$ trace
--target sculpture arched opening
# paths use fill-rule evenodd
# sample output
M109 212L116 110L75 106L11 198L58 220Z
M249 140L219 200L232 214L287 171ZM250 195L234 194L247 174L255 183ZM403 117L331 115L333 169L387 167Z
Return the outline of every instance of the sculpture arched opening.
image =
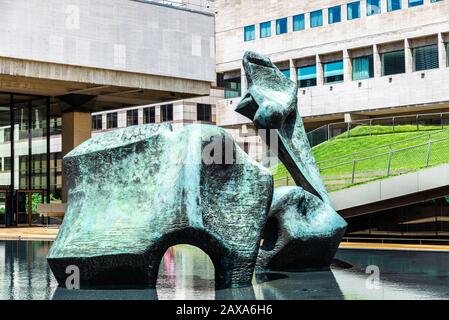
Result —
M243 256L235 257L235 252L223 246L221 241L210 233L203 229L193 228L189 227L171 232L161 237L157 245L149 249L147 253L149 269L148 270L150 287L156 288L157 279L161 261L165 253L170 247L182 244L193 246L198 248L208 255L213 264L215 271L215 288L218 289L233 287L239 287L247 285L251 285L251 281L253 273L253 267L255 260Z
M276 217L269 217L264 227L263 232L263 243L261 247L261 249L266 251L270 251L274 249L277 241L278 239L279 227L279 223Z
M160 263L158 277L156 286L159 299L166 299L170 300L178 298L193 296L198 294L200 290L202 298L211 299L215 299L215 268L211 259L204 251L197 247L183 244L170 247L165 253Z

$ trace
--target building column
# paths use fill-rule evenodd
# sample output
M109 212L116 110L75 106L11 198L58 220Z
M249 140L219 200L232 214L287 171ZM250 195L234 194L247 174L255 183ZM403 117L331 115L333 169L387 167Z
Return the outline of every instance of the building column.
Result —
M447 55L445 41L444 37L442 33L439 33L438 36L438 45L439 63L439 68L443 68L447 67Z
M360 1L360 16L362 19L366 17L367 15L367 2L366 0L364 1Z
M376 44L374 44L373 47L373 58L374 76L375 78L383 76L382 75L382 69L381 56L379 50L379 46Z
M241 71L241 95L244 96L248 88L247 80L244 68L242 66Z
M70 111L62 113L62 155L63 157L76 147L91 137L92 119L90 112ZM63 173L62 186L62 200L65 204L67 201L67 190L65 178Z
M323 66L320 55L316 55L316 66L317 86L321 86L324 85L324 75Z
M386 13L387 13L387 1L385 0L384 1L380 1L380 4L381 14Z
M404 42L405 61L405 69L406 73L412 73L413 71L413 60L412 51L409 39L405 39Z
M343 51L343 64L344 80L345 82L349 82L352 81L352 65L350 56L348 48Z
M290 59L289 63L290 65L290 80L291 80L296 83L297 83L297 73L295 63L293 59Z

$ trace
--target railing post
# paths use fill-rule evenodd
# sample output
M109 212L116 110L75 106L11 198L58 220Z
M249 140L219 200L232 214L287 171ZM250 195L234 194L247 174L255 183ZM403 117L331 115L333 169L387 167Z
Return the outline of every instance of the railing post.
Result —
M393 151L391 151L390 150L388 159L387 172L387 177L391 176L390 175L391 169L391 163Z
M416 115L416 121L417 131L419 131L419 118L418 117L420 116Z
M347 136L349 139L350 135L350 122L348 122L347 125Z
M372 136L372 120L371 118L369 122L370 130L370 136Z
M355 180L355 172L356 162L355 158L352 162L352 173L351 184L354 184Z
M429 166L430 156L432 141L429 141L428 144L428 146L426 158L426 167L428 167Z
M443 113L440 114L441 129L445 128L444 127L443 120Z
M289 184L289 177L287 174L286 179L286 186L290 185Z
M395 117L392 118L393 126L393 132L395 132Z

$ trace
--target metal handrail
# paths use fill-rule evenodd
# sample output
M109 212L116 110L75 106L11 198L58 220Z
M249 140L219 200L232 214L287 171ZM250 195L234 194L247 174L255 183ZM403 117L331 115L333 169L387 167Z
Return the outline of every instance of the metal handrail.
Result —
M429 238L431 239L410 238L395 238L375 237L344 237L343 236L342 241L346 242L350 242L352 240L372 240L370 241L376 240L380 240L382 244L386 241L397 242L414 241L418 241L421 246L423 242L449 242L449 239L435 239Z
M367 152L372 151L378 149L390 147L397 144L414 140L417 140L425 136L429 136L429 140L432 135L439 134L444 132L449 131L449 129L444 129L442 130L435 130L434 132L430 132L414 137L409 138L402 140L379 146L362 150L345 155L326 160L321 161L316 163L319 165L324 163L329 162L348 157L358 154Z
M354 162L355 161L362 161L378 157L392 154L407 150L413 149L419 147L427 145L430 143L434 143L442 141L449 140L449 137L445 138L435 140L431 140L427 142L420 144L399 149L395 150L392 150L388 152L377 154L372 156L355 159L354 159L350 161L340 163L332 166L321 168L320 167L320 171L324 170L329 169L343 165L349 164Z

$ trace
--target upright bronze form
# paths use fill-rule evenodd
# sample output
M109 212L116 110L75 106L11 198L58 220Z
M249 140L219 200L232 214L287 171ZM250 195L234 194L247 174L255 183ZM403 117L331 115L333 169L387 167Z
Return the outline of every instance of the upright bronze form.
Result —
M243 63L248 83L248 91L235 110L252 120L256 128L270 130L261 136L276 154L292 176L298 187L284 187L275 189L269 217L265 229L264 244L259 253L258 266L262 268L273 269L303 269L328 267L337 249L346 228L346 222L333 209L323 182L321 178L309 145L302 121L297 109L297 85L285 77L268 58L253 52L246 52L243 59Z

